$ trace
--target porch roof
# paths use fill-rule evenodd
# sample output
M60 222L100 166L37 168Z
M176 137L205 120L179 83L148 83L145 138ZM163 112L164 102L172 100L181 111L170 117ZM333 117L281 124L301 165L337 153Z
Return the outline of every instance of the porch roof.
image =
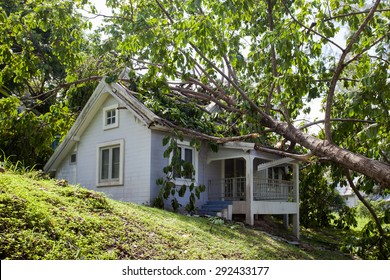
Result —
M287 159L280 156L265 152L261 152L255 149L255 143L242 142L236 141L238 142L227 142L220 146L217 152L209 151L207 155L207 162L208 164L214 161L236 158L245 158L250 156L267 160L272 162L277 161L283 159ZM287 158L292 161L293 159Z

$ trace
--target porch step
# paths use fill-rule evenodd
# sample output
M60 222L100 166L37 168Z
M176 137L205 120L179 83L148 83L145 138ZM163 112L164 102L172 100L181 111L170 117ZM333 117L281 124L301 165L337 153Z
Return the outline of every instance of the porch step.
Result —
M208 201L206 204L202 205L203 206L199 209L198 210L198 214L202 215L217 216L219 212L220 213L225 209L227 209L229 205L232 205L232 201Z

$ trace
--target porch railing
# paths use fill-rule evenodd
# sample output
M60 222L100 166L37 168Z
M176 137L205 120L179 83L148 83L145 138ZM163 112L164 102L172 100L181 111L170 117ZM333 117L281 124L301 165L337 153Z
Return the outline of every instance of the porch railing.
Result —
M294 201L294 196L293 191L294 187L292 181L281 180L275 179L268 179L254 178L254 184L253 193L255 201L266 200L290 201Z
M253 199L256 201L266 200L287 201L295 201L294 196L294 189L293 182L284 180L254 178L253 195ZM246 200L246 177L235 177L233 178L225 178L214 180L210 180L208 186L208 195L210 200L221 200L242 201Z
M209 186L208 191L209 199L216 200L221 200L242 201L246 199L246 177L235 177L233 178L225 178L214 180L209 180Z

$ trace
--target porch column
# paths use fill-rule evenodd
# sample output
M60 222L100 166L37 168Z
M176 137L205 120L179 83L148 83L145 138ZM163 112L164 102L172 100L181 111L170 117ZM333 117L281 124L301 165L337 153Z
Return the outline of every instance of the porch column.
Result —
M297 164L293 164L293 177L294 191L295 203L297 203L298 205L297 209L298 209L296 214L293 214L293 233L299 240L300 236L300 230L299 213L299 165Z
M284 214L283 217L283 227L286 229L288 229L289 225L289 214Z
M245 157L246 165L246 216L246 223L250 225L254 225L254 215L252 210L253 194L253 161L254 157L249 154Z

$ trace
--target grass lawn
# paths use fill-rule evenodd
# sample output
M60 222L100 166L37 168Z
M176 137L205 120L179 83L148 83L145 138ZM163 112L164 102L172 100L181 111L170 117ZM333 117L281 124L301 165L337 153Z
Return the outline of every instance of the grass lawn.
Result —
M280 240L275 239L259 230L232 223L215 225L210 232L210 221L206 218L186 216L150 207L116 201L106 198L103 194L94 192L78 186L70 186L62 181L39 179L39 173L16 174L11 172L0 173L0 259L143 259L234 259L352 259L338 251L337 240L327 233L302 229L302 241L300 246L292 245Z

